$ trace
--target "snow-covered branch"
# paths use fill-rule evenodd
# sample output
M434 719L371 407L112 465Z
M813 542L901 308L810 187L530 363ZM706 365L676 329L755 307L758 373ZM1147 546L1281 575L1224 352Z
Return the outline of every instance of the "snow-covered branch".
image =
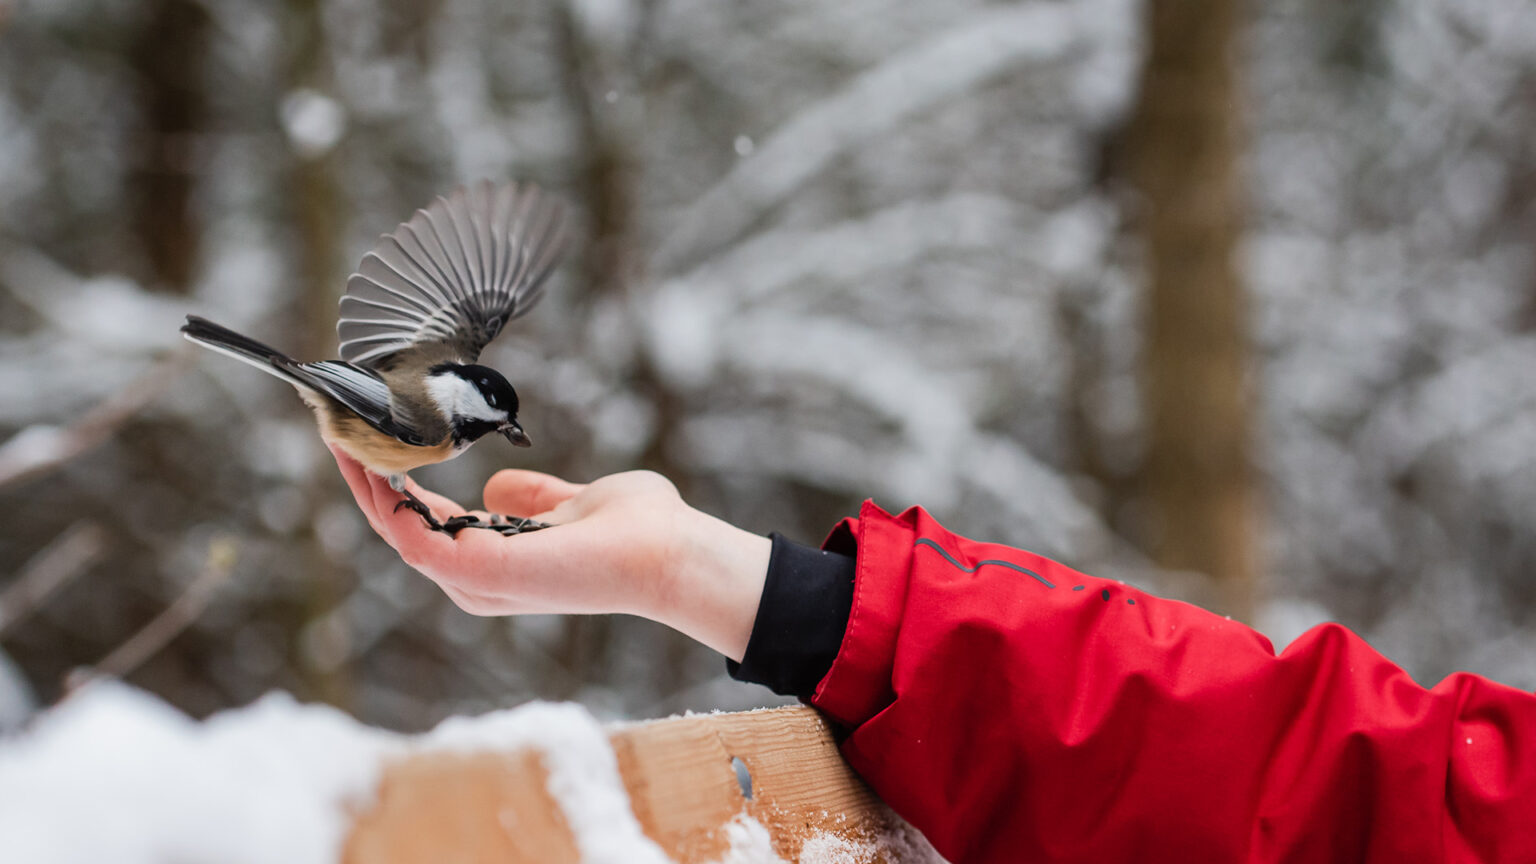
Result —
M1076 14L1070 6L1043 3L992 8L967 17L964 21L859 75L841 89L811 105L784 124L685 211L649 262L650 273L664 276L681 272L730 242L839 155L886 132L901 121L1023 65L1059 59L1077 48Z
M709 295L709 303L722 298L732 306L746 306L780 289L810 278L837 283L857 293L872 274L904 271L928 255L940 252L982 252L992 255L1020 246L1020 208L1008 199L991 195L964 193L930 201L909 201L861 217L814 229L780 228L758 234L712 258L680 279L669 282L660 290L685 292L691 295Z

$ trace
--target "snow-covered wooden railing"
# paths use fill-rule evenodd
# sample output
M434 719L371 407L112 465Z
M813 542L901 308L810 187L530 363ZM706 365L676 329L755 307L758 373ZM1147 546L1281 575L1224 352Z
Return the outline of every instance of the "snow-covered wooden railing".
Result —
M561 756L547 750L413 755L385 767L376 805L358 817L343 856L347 864L397 864L435 860L474 862L575 862L584 860L706 862L726 861L901 862L933 860L932 852L915 832L890 813L843 761L827 726L812 708L794 707L739 713L690 716L617 727L607 733L630 807L643 832L666 857L658 859L633 849L604 854L608 839L592 834L616 830L616 826L599 824L570 825L572 809L592 806L591 800L561 802L545 760Z
M473 718L452 718L425 735L407 736L363 726L333 707L300 704L284 693L196 722L146 692L107 679L87 684L14 735L0 737L0 860L47 864L162 864L167 861L216 861L226 864L400 864L408 862L587 862L591 864L878 864L939 861L922 837L890 812L849 769L821 715L804 706L603 726L577 704L534 703Z

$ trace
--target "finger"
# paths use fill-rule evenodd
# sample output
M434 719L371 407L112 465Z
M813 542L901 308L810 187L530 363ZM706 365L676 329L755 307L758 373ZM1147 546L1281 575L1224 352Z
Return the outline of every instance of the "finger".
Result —
M456 586L438 583L445 595L459 608L469 614L488 617L495 616L507 616L527 614L557 614L559 609L517 599L500 596L489 596L466 590Z
M371 492L365 492L367 485L366 472L360 463L329 442L325 442L325 446L333 454L341 474L360 504L366 498L371 500Z
M452 499L421 486L414 481L407 478L406 483L406 489L427 505L434 513L446 518L467 513L466 508ZM384 486L393 490L385 481ZM398 498L405 497L396 493Z
M386 479L369 474L370 488L379 523L379 533L401 556L413 568L423 571L452 571L454 567L454 550L452 538L445 533L430 529L421 515L408 508L396 506L406 498L391 487ZM415 486L412 491L439 517L446 518L457 506L447 499Z
M380 527L377 518L377 509L374 503L373 494L368 478L368 473L361 464L329 442L325 442L327 448L332 452L342 476L364 516L376 533L380 533Z
M454 538L445 532L431 529L419 514L406 509L383 517L385 521L381 535L396 551L404 563L441 586L458 583L465 568Z
M489 613L484 611L487 607L486 601L476 595L471 594L452 585L439 582L437 583L446 596L461 610L472 615L484 615Z
M448 585L473 597L493 598L503 614L519 614L531 612L570 612L576 609L565 595L573 589L572 567L567 563L573 556L585 560L578 549L573 552L569 538L558 536L555 528L508 536L490 530L468 527L459 532L455 540L456 566L431 576L440 585Z
M374 504L381 516L402 512L395 510L401 502L405 500L405 495L395 490L389 483L388 479L371 473L366 474L369 483ZM439 520L463 513L463 509L460 505L448 498L426 489L407 478L406 485L411 494L428 506Z
M522 614L532 612L556 612L561 610L544 604L529 602L506 594L507 585L501 584L481 586L479 580L465 577L465 573L437 574L423 573L436 584L454 604L467 613L483 616ZM462 549L479 545L492 546L504 540L500 535L484 534L466 528L455 541Z
M452 560L444 559L442 550L436 550L438 566L419 568L464 610L481 615L505 615L591 611L583 604L558 595L570 582L557 576L562 569L555 565L563 545L559 538L548 538L543 531L507 537L493 531L466 527L453 540Z
M486 484L484 492L486 510L514 515L542 513L553 509L585 488L582 484L574 484L552 475L522 469L506 469L496 473Z
M547 523L553 525L567 524L578 520L584 515L578 506L574 503L574 499L569 499L548 510L532 514L526 517L536 521Z

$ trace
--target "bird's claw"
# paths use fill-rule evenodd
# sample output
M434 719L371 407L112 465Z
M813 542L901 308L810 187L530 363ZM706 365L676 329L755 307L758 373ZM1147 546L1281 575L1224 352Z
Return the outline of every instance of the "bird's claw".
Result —
M446 533L455 538L463 528L476 528L494 531L506 537L551 527L551 524L521 517L511 517L493 513L487 522L472 514L457 515L440 523L433 515L429 507L409 491L402 490L403 497L394 507L396 513L402 508L411 510L421 516L430 530Z
M408 490L400 490L403 497L395 506L393 512L397 512L402 509L409 509L421 516L430 529L437 531L444 530L443 525L436 520L428 506Z

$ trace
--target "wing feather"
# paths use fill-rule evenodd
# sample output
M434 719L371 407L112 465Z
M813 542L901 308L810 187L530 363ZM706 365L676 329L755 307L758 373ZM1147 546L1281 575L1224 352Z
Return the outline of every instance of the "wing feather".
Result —
M441 197L379 241L348 280L338 327L343 360L367 366L376 364L395 352L426 343L447 343L467 361L472 361L507 322L527 312L538 299L561 251L561 208L533 186L482 182Z
M492 231L493 218L487 218L479 220L471 220L472 235L484 284L495 286L500 285L495 268L495 255ZM471 188L471 208L488 214L492 214L491 185L486 181L482 181Z
M425 246L444 270L450 285L470 287L474 284L472 275L468 269L457 234L445 209L435 208L428 210L420 210L412 221L412 227Z
M444 299L453 300L456 286L461 282L454 273L446 252L434 235L430 225L413 219L399 227L396 237L402 249L406 251L418 268L430 281Z
M447 299L437 275L424 268L401 241L400 237L386 235L370 254L363 259L359 272L368 275L383 288L400 296L415 296L428 308L439 308ZM411 245L419 249L413 238L407 238ZM425 257L424 251L418 251L419 256Z
M456 261L462 263L467 283L476 287L475 292L483 291L489 282L480 265L480 258L478 250L477 229L468 216L469 208L475 206L472 197L465 207L450 207L435 220L441 237L445 227L457 250L449 250L457 255Z
M289 361L285 366L292 375L308 386L337 400L350 409L371 426L406 443L420 445L427 443L421 432L394 414L389 386L372 370L351 363L336 361L297 363Z
M513 236L512 214L515 203L514 188L509 186L504 186L495 190L492 198L491 209L492 217L490 221L494 246L493 251L495 262L495 285L516 284L513 278L513 262L515 258L515 245L507 239Z
M422 292L407 291L392 287L402 281L411 281L412 277L406 274L406 270L415 270L406 262L391 263L389 259L401 254L398 249L387 249L388 255L371 256L364 259L354 277L371 281L378 295L384 295L428 314L441 304L429 302L429 296ZM382 299L371 295L354 294L352 300Z

